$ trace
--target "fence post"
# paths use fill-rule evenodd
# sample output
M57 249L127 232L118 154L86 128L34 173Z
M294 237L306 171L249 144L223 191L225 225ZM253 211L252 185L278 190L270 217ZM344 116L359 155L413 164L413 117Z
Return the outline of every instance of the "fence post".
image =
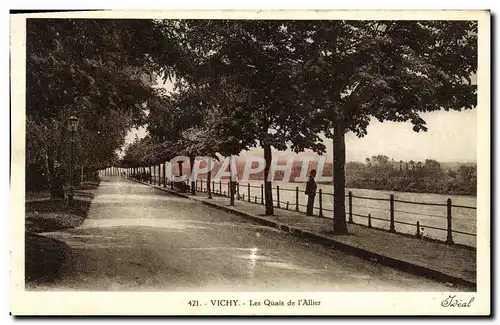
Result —
M289 201L287 201L286 204L286 210L290 209L289 208Z
M240 199L240 184L238 181L236 185L237 185L237 192L236 190L237 194L238 199Z
M247 186L248 202L251 202L251 192L250 183L248 183Z
M322 200L322 190L320 187L319 192L319 216L322 217L323 215Z
M257 203L257 195L255 195L254 202L255 203Z
M395 232L394 212L394 196L392 193L390 196L390 230L391 232Z
M232 194L231 189L232 191L231 187L231 183L229 180L228 185L228 197L229 197L232 195L231 192Z
M200 192L203 192L203 179L200 179Z
M212 181L212 184L211 191L213 195L215 192L215 181Z
M349 218L348 222L351 224L353 223L352 206L352 193L350 190L348 193L349 199L349 203L348 201L349 207Z
M148 167L149 173L149 183L152 184L152 173L151 166Z
M417 239L421 239L420 226L420 224L418 220L416 223L417 232L416 230L416 237Z
M277 190L277 208L280 208L280 199L279 190L279 186L278 184L276 188Z
M447 201L447 234L446 243L451 245L451 244L455 243L453 242L452 227L452 203L451 198L448 198Z
M261 184L261 203L263 206L264 202L264 186L265 185Z
M295 195L295 210L298 211L299 211L299 189L297 185L295 191L296 192Z
M222 182L220 179L219 184L219 194L222 195Z
M368 227L371 228L372 226L371 219L371 215L369 212L368 217Z

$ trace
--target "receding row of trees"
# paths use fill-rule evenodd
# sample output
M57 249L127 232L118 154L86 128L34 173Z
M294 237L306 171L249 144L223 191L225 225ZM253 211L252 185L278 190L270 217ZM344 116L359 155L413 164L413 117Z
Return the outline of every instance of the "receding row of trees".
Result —
M75 181L80 179L80 172L83 167L86 178L94 175L97 170L118 161L116 150L123 146L126 135L131 126L143 124L144 108L148 100L156 95L150 79L154 71L141 49L144 32L153 26L153 21L143 20L41 19L28 19L26 39L26 187L28 191L50 188L53 197L64 197L63 184L69 181L70 137L68 126L68 117L75 116L79 119L78 128L74 133Z
M66 95L55 100L60 121L67 105L78 110L83 109L79 103L88 99L93 116L89 121L101 121L109 112L120 111L131 120L128 124L146 124L149 136L129 146L122 164L125 168L161 163L177 155L194 156L236 156L243 150L258 146L264 149L266 180L272 156L272 149L300 151L310 149L318 153L326 151L320 133L333 140L334 198L334 233L347 233L345 218L345 135L348 131L364 137L371 116L383 121L411 121L414 131L426 131L426 125L419 113L443 109L459 110L473 108L476 104L476 88L469 79L477 71L477 24L472 21L378 21L208 20L155 20L98 22L85 20L63 28L57 33L37 30L38 37L49 40L51 47L56 53L61 45L55 39L61 39L73 49L58 59L73 58L51 82L60 83L55 89ZM169 94L156 91L130 77L133 71L140 75L152 73L175 83L175 91ZM273 214L271 183L265 182L265 214ZM46 115L52 116L51 98L36 106ZM60 78L69 73L78 75L62 82ZM47 64L52 64L52 51L46 56ZM105 164L109 162L103 155L98 161Z
M350 162L346 164L346 183L348 187L384 190L446 194L475 195L477 190L477 181L476 166L464 164L454 168L442 168L440 163L435 160L427 159L423 162L407 161L409 162L389 160L387 156L381 155L366 159L366 163L354 162Z

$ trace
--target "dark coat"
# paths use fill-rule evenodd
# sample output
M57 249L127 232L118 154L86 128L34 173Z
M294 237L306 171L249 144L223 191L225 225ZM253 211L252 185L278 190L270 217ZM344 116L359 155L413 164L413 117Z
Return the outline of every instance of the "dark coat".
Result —
M305 195L314 195L316 194L317 186L316 181L315 183L314 178L310 178L306 185Z

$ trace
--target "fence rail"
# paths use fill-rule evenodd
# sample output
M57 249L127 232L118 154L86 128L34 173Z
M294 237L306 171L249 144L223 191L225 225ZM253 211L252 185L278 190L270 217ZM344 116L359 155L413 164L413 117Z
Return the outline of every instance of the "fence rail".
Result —
M367 220L367 227L387 229L373 226L373 220L389 223L389 231L397 233L396 225L402 225L415 228L415 233L416 238L423 238L423 229L431 229L446 232L445 243L454 244L453 234L476 237L475 233L452 228L452 208L476 210L475 206L453 205L450 197L443 203L410 201L395 198L393 194L386 198L355 195L350 190L345 197L349 200L346 206L346 212L348 219L348 223L355 224L353 216ZM149 179L142 179L156 185L169 186L173 189L174 185L165 175L165 165L152 166L126 169L122 168L112 167L101 172L105 175L116 175L137 178L139 174L143 177L149 173ZM271 188L273 195L273 206L282 209L300 211L308 206L300 203L299 196L306 193L298 187L292 188L281 188L277 186ZM264 193L264 184L254 185L250 183L242 184L235 182L234 189L236 199L246 201L251 203L264 205L266 199ZM431 212L409 211L394 208L396 204L439 207L446 208L442 216ZM407 220L398 219L399 214L409 215L414 217L418 216L446 220L446 224L441 227L434 225L422 225L418 219L414 223ZM210 195L216 195L230 197L231 190L229 182L211 181ZM320 188L316 195L318 204L313 207L319 216L324 217L324 212L334 212L323 205L324 198L333 197L333 193L323 192ZM201 192L208 192L207 180L199 179L195 181L195 190ZM366 214L358 213L352 209L357 208L369 211L387 212L388 218L372 216L370 212ZM359 200L378 202L387 202L387 206L380 206L366 205L366 202L359 202ZM280 194L294 192L293 200L280 200ZM191 186L189 181L187 187Z

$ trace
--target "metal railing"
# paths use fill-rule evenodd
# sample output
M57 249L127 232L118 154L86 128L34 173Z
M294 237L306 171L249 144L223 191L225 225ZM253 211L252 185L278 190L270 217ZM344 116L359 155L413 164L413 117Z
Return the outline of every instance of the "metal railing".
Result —
M477 210L475 206L453 205L450 197L444 203L428 202L421 202L398 199L392 193L386 198L355 195L349 190L346 197L346 211L347 223L362 225L372 228L383 229L395 233L411 234L418 238L431 238L441 240L448 244L455 244L454 235L459 234L463 236L476 237L476 233L453 228L453 209ZM272 188L273 194L273 206L282 209L303 212L307 206L301 203L299 197L306 193L297 186L293 189L289 188L282 188L278 185ZM165 164L155 166L127 169L111 168L111 175L125 175L132 178L139 174L150 175L149 179L143 180L151 184L165 187L169 186L174 190L174 184L165 177ZM235 181L235 199L241 200L256 204L265 205L264 184L257 186L249 182L244 184ZM314 208L315 215L325 217L324 212L333 212L333 205L330 209L324 205L325 199L333 200L333 193L326 193L319 189L316 196ZM225 182L220 181L211 181L211 195L230 197L231 190L229 181ZM208 192L207 181L199 178L195 183L195 192ZM433 207L433 211L410 211L404 209L404 205ZM424 233L424 229L430 229L444 234L439 239ZM357 212L355 208L365 210L365 214ZM418 218L425 218L427 223L422 223ZM366 204L370 202L378 203L378 206ZM289 200L281 200L284 195ZM436 209L444 213L440 214L436 213ZM402 218L403 214L412 218ZM404 226L401 232L398 226ZM191 185L188 180L187 189ZM373 215L376 211L379 215Z
M448 198L445 203L423 202L419 202L397 199L395 198L394 194L390 194L388 198L372 197L354 195L352 191L348 191L346 196L347 202L346 206L347 222L352 224L359 223L354 221L354 216L366 220L365 225L370 228L387 229L386 227L380 226L375 226L373 220L379 221L388 224L388 231L395 233L402 233L396 229L398 224L406 226L406 231L411 226L414 230L414 236L420 239L426 237L423 232L425 228L443 232L447 236L441 240L448 244L454 244L454 234L459 234L467 236L476 237L476 233L453 229L453 208L476 210L477 207L461 205L452 205L452 198ZM298 187L294 189L286 188L281 188L278 186L272 188L273 192L273 207L289 210L293 209L296 211L302 212L308 206L300 203L299 196L306 193ZM235 199L265 205L264 184L257 186L248 183L244 184L236 183L235 194ZM387 202L386 207L381 207L365 205L358 205L358 207L367 210L375 210L386 212L387 218L372 216L372 213L363 214L355 213L356 199L368 201ZM315 201L314 209L316 216L325 217L324 212L333 212L333 210L324 206L324 200L327 196L333 198L333 193L326 193L320 188L317 193L317 197ZM410 205L419 206L442 207L446 212L445 216L430 212L424 213L417 211L408 211L400 208L396 210L396 205ZM412 222L404 221L396 217L401 214L406 214L413 217L418 216L437 219L444 224L440 227L429 223L423 224L419 219ZM227 191L220 192L223 185L222 181L216 182L212 181L211 188L212 194L229 197L229 182L227 182ZM206 180L201 179L196 181L196 191L203 192L207 192ZM281 200L281 194L284 192L295 192L294 200ZM260 189L260 195L256 194L252 189Z

